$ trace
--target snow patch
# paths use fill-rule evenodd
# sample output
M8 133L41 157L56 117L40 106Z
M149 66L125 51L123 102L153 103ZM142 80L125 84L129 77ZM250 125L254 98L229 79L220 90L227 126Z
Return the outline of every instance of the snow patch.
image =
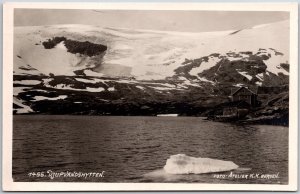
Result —
M145 90L145 88L141 86L136 86L136 88L143 90Z
M88 87L87 86L86 91L91 92L100 92L105 91L105 89L101 87L98 88L94 88Z
M49 100L57 100L64 99L68 97L67 95L61 95L57 97L51 97L39 96L35 96L33 101Z
M242 57L235 57L229 56L225 58L232 62L235 61L241 60L244 58Z
M203 77L199 77L199 80L204 82L208 82L214 84L216 84L212 81L208 80L207 79Z
M266 23L268 24L263 24L257 25L251 28L254 29L266 27L272 24Z
M267 60L264 60L265 65L266 63L267 68L266 70L276 75L279 75L277 74L281 73L285 75L289 75L289 72L285 70L285 69L280 66L281 63L286 63L286 57L283 55L277 55L273 54L272 57Z
M109 86L108 91L115 91L115 87L110 87Z
M31 90L29 91L34 91L46 93L49 93L49 91L38 89L33 89L35 90Z
M75 78L77 81L85 83L97 83L102 81L103 80L97 79L89 79L79 78Z
M252 80L252 76L247 74L247 72L239 72L238 70L238 73L245 77L249 80Z
M170 84L166 83L161 84L161 83L159 84L167 87L174 88L175 88L175 85Z
M84 74L87 76L91 76L100 77L104 75L105 74L97 72L90 70L84 70Z
M165 171L170 174L199 174L217 172L221 172L233 170L238 168L239 166L234 163L231 161L226 161L208 158L197 158L188 156L184 154L176 154L178 155L173 155L168 159L164 168Z
M188 85L190 84L193 85L188 81L186 81L180 84L177 84L177 88L184 89L188 89ZM200 85L197 87L202 87Z
M240 83L232 85L235 87L239 87L246 86L244 84Z
M12 82L15 84L30 85L36 85L41 83L41 81L37 80L22 80L20 81L16 81Z
M139 83L133 80L128 80L122 79L124 80L116 80L116 82L121 83L132 84Z
M207 62L206 61L202 61L202 62L199 67L194 68L191 70L190 70L189 74L191 75L198 76L198 74L204 72L202 71L207 70L215 66L221 59L211 56L210 56Z
M15 97L13 99L13 103L21 107L21 108L15 109L13 110L17 112L15 113L21 114L35 112L27 105L23 104L23 101L22 100Z
M62 50L63 51L67 51L67 49L64 43L64 41L61 42L54 47L57 48L58 48Z
M40 72L26 63L20 55L21 54L16 54L18 55L14 55L14 63L13 67L14 71L14 75L41 75L41 72Z
M261 81L263 81L264 76L263 73L259 73L261 74L257 74L256 77Z
M13 87L13 96L18 96L20 92L21 93L26 91L23 90L27 89L30 89L32 87Z
M89 67L91 59L90 57L82 56L75 54L69 53L62 42L55 47L51 49L45 49L43 45L35 45L35 43L39 42L42 38L34 33L25 33L21 35L15 35L14 44L15 52L17 56L22 56L22 60L16 61L14 69L18 69L21 66L28 64L33 68L46 75L52 73L56 75L74 75L74 71L83 69ZM19 70L15 71L19 73ZM28 74L32 74L29 71ZM15 59L18 57L14 57ZM34 72L35 74L38 72Z
M262 86L262 82L256 81L258 82L255 82L256 85L261 86Z
M36 70L32 70L28 71L20 69L16 70L15 69L13 74L16 75L42 75L42 73Z
M198 83L191 82L191 81L186 79L184 82L185 85L197 87L201 87L202 86ZM188 88L188 87L181 85L180 84L181 87Z
M58 84L55 86L54 87L48 84L45 84L45 87L57 89L64 90L82 91L93 92L100 92L105 91L105 89L101 87L98 88L86 87L86 89L82 89L74 88L69 85L63 84Z
M42 79L42 80L44 84L45 85L49 85L49 82L53 81L55 79L51 78L44 78L46 79Z
M158 90L162 91L175 90L182 90L178 88L161 87L157 86L153 87L155 86L148 86L148 87Z

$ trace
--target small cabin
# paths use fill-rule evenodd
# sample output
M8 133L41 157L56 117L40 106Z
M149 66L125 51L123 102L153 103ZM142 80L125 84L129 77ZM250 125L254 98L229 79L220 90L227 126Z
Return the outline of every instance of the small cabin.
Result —
M233 92L230 97L232 102L239 101L244 101L251 105L252 107L257 105L257 94L252 91L249 89L245 87L240 87L240 88Z

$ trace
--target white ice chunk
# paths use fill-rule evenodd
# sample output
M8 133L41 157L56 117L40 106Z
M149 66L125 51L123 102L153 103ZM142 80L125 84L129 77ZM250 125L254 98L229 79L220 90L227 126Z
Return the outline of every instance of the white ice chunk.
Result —
M165 171L170 174L198 174L216 172L221 172L233 170L238 168L239 166L234 163L230 161L219 160L215 159L207 158L197 158L188 156L184 154L176 154L178 155L173 155L168 159L164 168Z

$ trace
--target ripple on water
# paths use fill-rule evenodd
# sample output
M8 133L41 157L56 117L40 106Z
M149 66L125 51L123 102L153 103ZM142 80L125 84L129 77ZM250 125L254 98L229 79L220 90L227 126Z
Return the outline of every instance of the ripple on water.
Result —
M288 128L277 126L239 126L223 123L204 121L200 118L190 117L159 118L155 117L121 117L71 116L24 115L14 116L13 135L13 177L15 181L52 181L44 179L29 179L26 173L38 170L45 170L50 169L64 171L68 170L85 172L90 171L105 171L105 178L80 180L68 179L56 179L55 181L131 182L188 182L211 183L263 183L285 184L288 180ZM215 179L212 174L169 175L162 170L168 158L176 154L185 154L189 156L232 161L242 168L246 168L246 171L234 171L238 173L280 173L279 179L273 180L255 180Z

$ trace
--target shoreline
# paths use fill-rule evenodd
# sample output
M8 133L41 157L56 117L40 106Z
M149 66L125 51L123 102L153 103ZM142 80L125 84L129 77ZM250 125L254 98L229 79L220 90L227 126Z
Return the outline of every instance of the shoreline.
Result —
M204 121L210 121L214 122L227 123L241 125L265 125L280 126L289 127L288 122L289 121L283 121L279 118L267 117L259 117L246 120L225 121L219 121L212 119L207 118L209 117L197 116L163 116L164 117L163 118L167 117L172 118L181 117L185 117L198 118ZM153 115L99 115L79 114L43 114L31 113L28 113L24 114L13 114L13 116L30 116L34 115L43 116L90 116L109 117L156 117L161 118L162 116Z

